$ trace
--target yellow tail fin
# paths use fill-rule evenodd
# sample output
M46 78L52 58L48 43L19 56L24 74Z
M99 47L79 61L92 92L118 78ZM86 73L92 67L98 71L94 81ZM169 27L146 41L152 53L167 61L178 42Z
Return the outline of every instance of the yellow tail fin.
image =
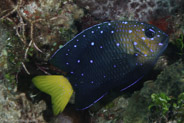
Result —
M56 115L63 111L69 101L71 96L73 92L72 86L71 85L67 78L63 77L65 76L53 75L45 75L41 76L37 76L32 79L32 81L37 88L46 93L50 95L52 100L52 106L54 114L55 115Z

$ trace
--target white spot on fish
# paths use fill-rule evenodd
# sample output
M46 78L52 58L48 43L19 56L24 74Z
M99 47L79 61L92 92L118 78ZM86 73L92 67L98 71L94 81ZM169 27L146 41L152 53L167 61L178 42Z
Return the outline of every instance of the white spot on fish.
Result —
M163 44L164 43L159 43L159 46L162 46Z
M124 22L124 24L128 24L128 22Z
M121 43L116 43L116 47L117 45L119 48L120 44Z
M77 46L78 45L74 45L75 49Z
M81 76L84 76L84 73L81 73Z
M86 37L86 35L83 35L83 37Z
M100 26L98 26L98 29L100 29Z
M151 40L154 40L154 38L151 38Z
M145 40L145 37L143 37L140 39Z
M160 37L160 35L157 35L157 37Z
M114 33L114 31L111 31L111 33Z
M101 49L104 47L100 46Z
M118 66L115 65L112 67L116 68Z
M109 27L111 24L112 23L108 23Z
M68 53L66 53L66 56L68 56Z
M80 63L80 60L77 60L77 63Z
M142 29L142 31L145 31L145 29Z
M74 72L72 71L69 73L74 74Z
M92 85L94 82L95 81L91 81Z
M137 42L134 42L134 45L137 45Z
M132 30L129 30L129 33L132 33Z
M93 60L90 60L90 63L93 63Z
M91 33L94 33L94 31L91 31Z
M80 40L77 39L76 41L78 42Z
M94 42L91 42L91 46L94 46Z
M66 61L66 65L69 65L68 61L67 63Z
M101 35L103 32L104 31L100 31Z

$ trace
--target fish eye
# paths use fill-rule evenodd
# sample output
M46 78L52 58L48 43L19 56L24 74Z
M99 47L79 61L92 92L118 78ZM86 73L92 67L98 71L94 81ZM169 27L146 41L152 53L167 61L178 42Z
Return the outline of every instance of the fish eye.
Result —
M156 33L154 29L150 28L149 28L145 30L145 35L149 38L153 38L154 37Z

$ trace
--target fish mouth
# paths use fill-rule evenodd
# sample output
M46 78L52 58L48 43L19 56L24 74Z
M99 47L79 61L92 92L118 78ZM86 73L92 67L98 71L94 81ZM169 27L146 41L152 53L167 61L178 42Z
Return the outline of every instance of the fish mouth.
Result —
M166 33L165 35L161 42L163 46L162 45L161 50L160 54L167 48L169 40L169 37Z
M163 49L164 49L168 46L169 38L167 34L166 35L162 41L163 45Z

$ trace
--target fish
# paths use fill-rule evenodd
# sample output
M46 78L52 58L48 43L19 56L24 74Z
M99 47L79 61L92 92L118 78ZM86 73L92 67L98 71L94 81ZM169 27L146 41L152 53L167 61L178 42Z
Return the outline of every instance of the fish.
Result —
M152 25L148 24L144 22L132 21L112 21L101 23L88 28L78 34L61 48L56 51L51 57L49 61L52 65L58 68L67 73L66 75L42 75L34 77L32 80L35 86L42 91L50 95L51 95L52 105L54 115L57 115L64 110L70 99L73 92L75 92L75 105L76 109L81 110L87 109L106 95L108 94L108 92L114 89L119 89L119 91L123 91L136 83L146 75L154 65L158 59L160 55L164 52L168 44L169 36L164 32L158 28Z

